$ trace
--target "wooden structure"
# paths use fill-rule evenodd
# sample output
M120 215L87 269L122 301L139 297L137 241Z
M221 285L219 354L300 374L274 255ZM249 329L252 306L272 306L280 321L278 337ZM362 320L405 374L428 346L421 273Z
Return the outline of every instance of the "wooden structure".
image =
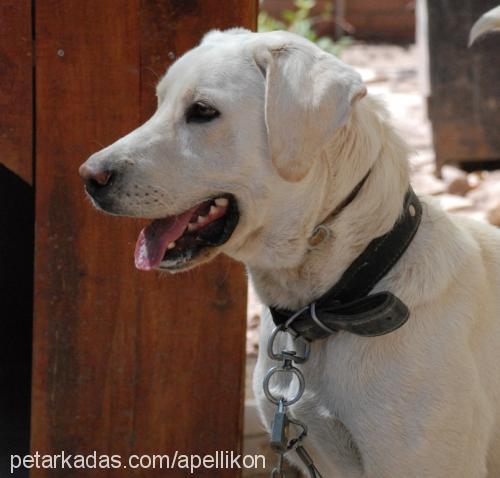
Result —
M184 51L196 45L207 29L237 26L256 27L257 0L189 0L37 0L33 3L27 0L7 0L1 4L1 30L0 73L2 106L8 114L0 116L0 160L28 190L34 172L36 207L34 325L31 412L31 451L50 454L67 453L129 454L210 453L219 450L240 450L241 443L246 297L246 283L241 266L223 257L197 271L173 276L137 272L133 265L133 247L142 222L98 214L85 199L77 167L93 152L138 126L155 108L154 86L169 64ZM186 470L128 470L92 470L92 476L186 477ZM31 470L32 477L89 477L89 470ZM199 470L195 476L238 477L237 470ZM22 277L29 290L30 275ZM28 214L27 227L32 228L32 218ZM12 273L2 268L3 277Z
M0 3L0 232L0 299L1 321L0 348L0 476L8 476L9 454L29 453L29 427L32 319L34 214L32 179L33 159L33 77L31 0L5 0Z
M337 26L344 27L345 33L352 36L357 40L364 40L382 42L413 43L415 39L415 0L380 0L376 1L370 0L316 0L316 5L312 12L316 17L318 33L325 35L332 35L339 36ZM294 0L264 0L261 5L262 9L278 19L282 20L282 11L294 9ZM340 16L338 25L334 25L328 22L324 22L319 16L324 11L327 4L333 5L335 14Z
M492 34L481 39L469 49L467 45L469 32L474 22L484 13L498 4L498 0L461 0L451 3L445 0L427 0L427 16L430 81L429 114L432 124L435 151L438 170L446 161L461 162L500 160L500 136L499 132L500 114L500 85L498 81L500 73L500 63L498 59L498 35Z

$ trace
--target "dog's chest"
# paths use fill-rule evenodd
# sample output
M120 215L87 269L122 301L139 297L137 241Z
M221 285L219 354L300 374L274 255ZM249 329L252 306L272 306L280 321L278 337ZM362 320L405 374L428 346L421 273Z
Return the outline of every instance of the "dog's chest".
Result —
M305 376L306 389L301 399L289 408L288 412L291 418L304 423L308 429L308 434L304 444L305 448L312 457L320 472L325 476L345 477L354 478L362 476L362 463L360 453L344 416L344 412L348 404L341 391L335 391L334 371L329 369L328 364L320 364L321 357L312 358L310 362L301 367ZM261 343L259 356L254 379L254 389L260 410L268 430L271 426L276 407L267 400L262 391L262 381L266 371L278 363L271 361ZM290 375L281 378L280 382L271 387L274 394L290 397L296 393L297 387L297 381ZM300 462L293 451L286 456L295 464L300 466ZM294 438L299 430L291 425L289 432L290 438Z

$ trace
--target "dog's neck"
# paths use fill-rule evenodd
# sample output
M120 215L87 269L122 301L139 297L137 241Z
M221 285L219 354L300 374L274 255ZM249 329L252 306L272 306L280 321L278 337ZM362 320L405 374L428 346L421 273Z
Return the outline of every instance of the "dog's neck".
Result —
M328 290L340 277L343 272L366 247L371 240L387 232L392 228L400 213L409 182L407 157L408 153L407 147L395 133L386 118L384 109L370 98L366 98L357 105L349 123L338 133L315 167L319 168L318 177L327 174L328 180L322 194L321 206L317 212L318 223L345 199L370 168L372 172L352 203L347 206L327 227L331 230L330 236L315 247L305 252L301 262L296 267L270 269L248 266L250 274L259 295L265 304L294 309L304 306Z

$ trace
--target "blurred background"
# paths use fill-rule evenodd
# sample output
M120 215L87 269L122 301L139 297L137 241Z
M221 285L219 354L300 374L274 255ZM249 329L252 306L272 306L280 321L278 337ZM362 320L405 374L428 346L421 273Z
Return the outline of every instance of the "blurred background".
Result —
M500 47L500 34L481 37L471 48L467 47L470 29L475 20L485 12L497 5L496 1L446 1L380 0L262 0L260 4L258 27L260 31L284 29L303 35L356 68L362 76L371 94L381 98L389 108L394 126L411 146L411 178L414 189L419 194L431 195L448 211L500 226L500 97L498 52ZM260 427L251 393L250 380L257 353L258 328L262 306L249 284L247 344L247 387L245 441L246 449L267 452L267 438ZM247 476L258 477L267 475L248 472ZM271 453L268 462L272 465L274 459Z

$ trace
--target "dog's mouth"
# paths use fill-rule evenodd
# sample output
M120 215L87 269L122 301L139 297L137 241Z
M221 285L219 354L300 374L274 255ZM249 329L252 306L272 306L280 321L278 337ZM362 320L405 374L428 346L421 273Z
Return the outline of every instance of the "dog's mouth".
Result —
M140 232L135 249L135 265L139 270L166 269L174 270L183 268L201 252L207 248L212 248L220 246L229 240L239 220L239 215L236 199L231 195L226 194L201 202L183 213L155 220Z

